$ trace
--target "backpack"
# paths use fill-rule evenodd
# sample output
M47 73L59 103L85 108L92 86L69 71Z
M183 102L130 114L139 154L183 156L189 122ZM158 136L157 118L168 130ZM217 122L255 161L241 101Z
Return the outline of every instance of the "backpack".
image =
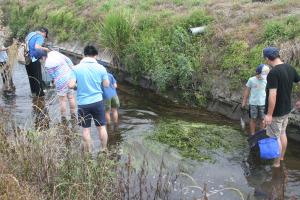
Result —
M29 53L29 42L33 36L34 36L38 33L34 32L32 32L28 34L25 39L24 52L24 57L25 65L29 65L32 61L31 57Z

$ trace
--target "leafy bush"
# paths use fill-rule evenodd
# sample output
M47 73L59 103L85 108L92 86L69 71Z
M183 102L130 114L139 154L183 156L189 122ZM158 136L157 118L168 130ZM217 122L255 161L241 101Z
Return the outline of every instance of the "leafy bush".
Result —
M285 38L286 36L286 32L285 25L281 22L274 21L266 24L264 34L264 40L270 42L272 42L282 38Z
M266 23L263 36L264 41L268 42L269 43L273 43L280 40L285 40L292 39L296 37L300 36L300 23L297 17L295 16L291 16L281 21L270 21Z
M193 12L192 13L192 14L187 17L183 22L186 28L193 27L202 26L210 24L213 20L213 17L209 15L203 10L197 10Z
M183 89L190 87L192 80L192 76L194 71L194 67L199 60L194 58L198 52L194 49L198 46L193 46L192 40L185 29L179 26L177 26L172 28L156 27L156 29L146 28L137 34L135 41L126 48L126 57L124 60L125 65L130 72L135 75L149 75L156 85L159 91L163 91L171 87Z
M224 56L222 66L223 69L238 68L243 67L247 62L247 56L248 46L247 42L243 41L233 41L226 50L224 54Z
M223 59L222 69L225 70L229 70L230 84L231 89L234 90L239 88L241 84L241 83L245 82L248 78L254 75L255 75L255 68L260 64L264 62L262 55L262 51L265 46L265 44L263 44L257 45L252 48L249 48L248 44L244 41L235 41L230 44L225 53Z

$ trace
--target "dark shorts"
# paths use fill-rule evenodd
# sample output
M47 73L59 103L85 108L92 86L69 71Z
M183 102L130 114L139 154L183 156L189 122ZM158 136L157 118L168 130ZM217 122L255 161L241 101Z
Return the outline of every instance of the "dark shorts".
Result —
M264 113L265 107L266 106L250 105L249 106L249 118L252 119L264 119L265 115Z
M96 127L97 126L105 126L106 124L104 106L103 101L99 101L91 104L83 105L78 105L78 117L79 125L83 127L83 128L87 128L91 127L91 122L93 118Z

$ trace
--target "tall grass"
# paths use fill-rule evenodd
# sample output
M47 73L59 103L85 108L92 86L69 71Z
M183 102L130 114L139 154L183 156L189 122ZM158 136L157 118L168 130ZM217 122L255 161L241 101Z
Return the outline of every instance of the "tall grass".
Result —
M118 12L113 12L108 14L105 18L103 22L100 26L100 40L102 45L106 47L112 52L118 62L115 64L120 64L121 60L125 55L124 56L124 51L133 39L134 30L133 17L123 11L116 11Z
M36 195L31 194L26 198L33 197L39 200L42 197L48 199L117 199L118 194L114 191L116 183L114 170L116 166L116 162L104 156L96 160L92 160L87 156L83 156L80 152L80 147L79 138L73 135L71 142L67 147L66 142L67 134L71 134L63 130L67 128L57 126L46 130L41 129L37 130L28 130L9 125L14 124L8 114L6 118L2 118L0 123L1 131L0 135L1 137L0 150L1 158L0 163L5 166L5 171L0 172L3 178L3 183L9 183L14 180L15 184L25 186L25 188L32 188L37 191ZM7 195L7 191L3 185L0 189ZM11 174L12 180L6 179L7 174Z

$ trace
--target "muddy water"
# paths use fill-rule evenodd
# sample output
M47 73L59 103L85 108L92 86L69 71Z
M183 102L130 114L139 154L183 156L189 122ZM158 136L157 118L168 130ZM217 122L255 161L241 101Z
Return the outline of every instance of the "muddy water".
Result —
M229 153L220 152L216 153L214 162L199 162L194 160L182 158L177 151L162 144L144 138L151 133L161 119L177 119L192 122L200 122L209 124L224 125L224 124L238 129L238 122L232 121L218 115L204 111L194 110L188 110L161 99L150 93L124 85L120 84L119 93L121 104L119 125L115 127L109 127L109 143L112 148L117 148L121 154L126 155L130 154L132 156L134 165L139 166L145 157L149 163L149 168L154 168L160 165L162 159L164 159L166 166L169 170L175 172L180 170L190 174L201 188L206 182L209 199L230 199L228 200L240 199L236 192L229 190L223 190L226 188L235 188L241 191L246 199L249 195L249 199L291 199L291 197L300 198L300 153L299 142L290 141L285 162L284 167L278 170L272 169L269 164L260 164L247 160L249 151L246 142L241 143L246 147L236 149L235 153ZM49 115L51 120L50 125L54 123L58 123L60 119L58 105L58 101L53 90L49 90L47 94L45 103L38 106L42 109L37 109L32 105L37 104L36 100L30 97L30 90L25 68L21 65L17 65L14 69L14 80L16 87L16 91L15 95L9 95L1 94L0 106L11 113L12 117L16 119L21 126L33 127L35 122L43 115ZM202 193L197 188L181 190L175 185L173 199L177 199L179 195L183 195L186 199L191 199L200 195ZM93 129L94 147L96 150L99 146L99 142L94 128ZM187 178L183 184L186 186L196 185ZM237 137L246 140L245 134L241 132ZM297 129L291 129L295 134L299 134ZM237 142L234 138L230 138L233 143Z

